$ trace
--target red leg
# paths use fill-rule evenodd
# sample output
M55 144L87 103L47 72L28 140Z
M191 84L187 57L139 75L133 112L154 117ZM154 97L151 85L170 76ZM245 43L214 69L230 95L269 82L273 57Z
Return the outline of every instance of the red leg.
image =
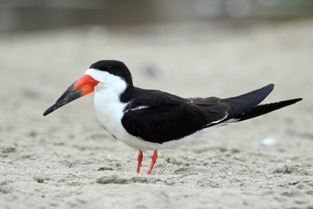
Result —
M136 172L139 173L140 173L140 167L142 162L143 156L143 155L142 151L139 151L138 158L137 156L138 162L137 168Z
M153 168L155 163L158 156L157 155L157 150L155 150L153 155L152 158L152 159L148 173L148 175L151 174Z

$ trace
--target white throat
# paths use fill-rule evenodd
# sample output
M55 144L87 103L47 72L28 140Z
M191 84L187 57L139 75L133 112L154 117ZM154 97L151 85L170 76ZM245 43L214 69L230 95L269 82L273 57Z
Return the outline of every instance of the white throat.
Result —
M107 131L119 139L124 139L126 132L123 128L122 123L121 125L121 120L123 116L123 112L127 104L120 101L120 97L122 93L126 90L127 86L126 82L118 76L113 75L107 72L93 69L88 69L85 74L90 76L100 82L95 88L94 105L97 116L100 123L104 126Z

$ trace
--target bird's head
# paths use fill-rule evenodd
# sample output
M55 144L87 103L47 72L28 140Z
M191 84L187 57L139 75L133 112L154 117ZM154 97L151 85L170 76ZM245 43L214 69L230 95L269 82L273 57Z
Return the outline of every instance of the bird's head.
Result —
M113 60L101 60L91 65L85 73L85 75L80 78L69 87L60 97L55 103L55 104L48 108L43 114L45 116L49 114L55 110L83 96L93 92L98 85L105 87L112 85L114 85L119 82L125 85L125 89L128 86L133 86L132 79L130 72L124 63L119 61Z

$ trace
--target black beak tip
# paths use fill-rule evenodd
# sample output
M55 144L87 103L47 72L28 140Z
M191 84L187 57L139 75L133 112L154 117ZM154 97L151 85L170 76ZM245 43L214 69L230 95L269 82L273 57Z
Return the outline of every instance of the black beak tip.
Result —
M81 89L78 89L74 91L72 91L73 87L76 84L74 83L66 90L56 102L56 103L47 109L43 114L43 116L45 116L49 114L59 108L73 101L82 96L81 91Z
M49 114L55 110L56 109L58 109L54 107L56 106L54 105L50 107L43 113L43 116L45 116Z

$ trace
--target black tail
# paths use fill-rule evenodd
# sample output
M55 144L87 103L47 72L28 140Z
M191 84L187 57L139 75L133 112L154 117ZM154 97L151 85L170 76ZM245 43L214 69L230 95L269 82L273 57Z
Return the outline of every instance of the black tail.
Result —
M274 103L267 104L255 106L243 114L239 116L238 116L234 118L239 120L237 121L242 121L256 117L276 110L293 104L302 100L302 98L298 98L296 99L282 101Z
M258 105L261 102L271 93L274 87L274 84L270 84L262 88L245 94L240 96L224 99L223 101L232 108L228 112L228 116L224 121L231 119L236 119L237 121L241 121L256 117L270 112L284 107L295 103L302 100L301 98L293 99L270 104Z
M228 115L226 119L225 120L236 118L249 110L253 107L257 105L265 99L272 91L274 87L274 84L270 84L260 89L247 93L240 96L224 99L223 98L223 102L224 102L231 107L229 111L228 110Z

